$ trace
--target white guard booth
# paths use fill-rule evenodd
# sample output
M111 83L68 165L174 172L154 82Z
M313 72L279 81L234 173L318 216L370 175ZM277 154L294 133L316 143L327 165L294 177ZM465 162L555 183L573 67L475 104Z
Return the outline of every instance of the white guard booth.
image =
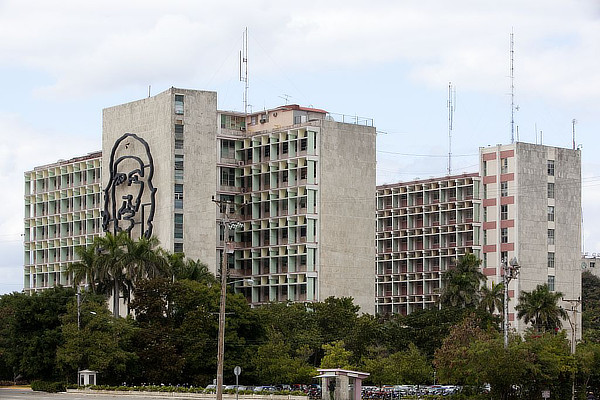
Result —
M97 385L97 371L87 370L80 370L78 374L78 385L80 386Z
M361 400L362 380L368 377L371 374L363 372L340 369L318 369L319 375L314 378L321 378L321 382L322 400Z

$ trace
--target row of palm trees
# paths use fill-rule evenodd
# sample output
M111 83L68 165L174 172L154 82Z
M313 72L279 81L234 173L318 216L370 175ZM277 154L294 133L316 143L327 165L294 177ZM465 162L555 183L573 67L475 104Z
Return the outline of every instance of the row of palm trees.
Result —
M481 271L480 267L481 261L473 253L468 253L457 260L457 264L443 273L443 288L439 300L442 306L463 307L461 308L478 307L487 311L491 314L502 311L504 302L504 283L492 283L491 288L486 285L487 278ZM523 320L527 324L531 324L536 332L541 332L554 330L562 327L562 321L568 318L567 312L557 304L564 295L560 292L549 291L548 285L539 285L530 292L525 291L520 293L516 308L518 318Z
M131 239L126 232L120 232L115 235L108 233L104 236L96 237L91 245L84 247L76 247L75 252L80 260L70 265L68 271L72 273L74 286L78 287L83 284L92 292L113 297L113 316L120 316L120 301L121 297L128 304L136 287L141 280L157 278L185 279L212 282L214 278L207 266L199 261L186 259L182 253L171 253L159 247L159 240L154 236L147 238Z

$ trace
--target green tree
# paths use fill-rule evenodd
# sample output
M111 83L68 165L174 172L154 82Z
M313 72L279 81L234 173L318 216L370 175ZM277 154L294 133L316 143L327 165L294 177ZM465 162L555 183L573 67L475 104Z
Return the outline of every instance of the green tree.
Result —
M61 318L64 342L57 350L57 368L69 382L77 382L77 371L81 369L89 369L99 371L101 382L105 384L119 384L132 378L137 357L132 351L131 344L134 332L133 320L113 317L107 307L103 296L94 295L90 292L85 292L80 307L80 323L78 328L78 308L74 299L69 303L67 312Z
M61 378L56 366L56 352L63 340L60 317L67 312L67 304L75 298L75 291L70 288L57 287L38 293L29 294L21 293L16 293L0 296L0 353L5 364L5 370L12 371L12 376L6 378L12 380L16 375L26 380L38 379L55 380Z
M295 353L291 351L291 347L284 339L280 333L272 331L268 335L268 341L264 344L259 346L253 361L257 376L260 382L276 382L311 383L312 377L316 375L316 369L308 363L310 351L307 347L298 349Z
M480 289L486 278L479 268L481 261L473 253L468 253L458 259L456 265L446 270L442 275L442 290L439 301L442 306L448 306L465 308L478 306L479 301Z
M588 269L582 273L582 323L583 331L588 333L588 340L594 336L594 340L600 343L600 278L591 273ZM594 333L590 331L594 329Z
M472 356L471 349L472 342L481 341L485 341L489 339L491 334L480 327L480 324L474 316L469 316L451 329L450 333L443 342L442 346L435 351L434 365L435 365L440 382L452 384L481 386L485 382L481 374L481 371Z
M480 298L480 302L479 306L491 314L494 314L496 311L501 312L503 309L504 284L500 283L496 284L493 281L490 289L485 284L481 288Z
M554 331L562 326L562 319L568 318L567 312L558 306L558 302L563 296L561 292L551 292L546 284L542 285L538 285L532 292L522 292L519 297L519 303L515 308L517 311L517 317L523 320L527 324L531 323L536 332Z
M350 363L350 359L352 358L352 352L345 349L345 345L343 341L339 340L340 341L335 341L330 344L324 344L322 347L325 353L321 362L321 368L330 368L353 369L353 367Z

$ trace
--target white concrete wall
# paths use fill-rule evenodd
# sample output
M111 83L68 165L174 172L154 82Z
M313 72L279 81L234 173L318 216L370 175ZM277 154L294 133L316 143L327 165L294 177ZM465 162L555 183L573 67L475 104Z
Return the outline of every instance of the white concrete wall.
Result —
M184 252L188 258L199 259L208 264L210 269L215 270L215 206L211 200L216 190L215 170L216 160L215 154L217 121L216 105L217 99L216 93L172 88L155 96L137 101L108 108L103 110L103 188L107 185L109 178L109 158L114 142L125 133L135 133L149 144L154 161L154 173L153 184L157 191L153 234L157 236L165 249L173 251L174 235L174 162L175 158L174 137L174 126L176 122L184 124L184 210ZM184 95L184 112L181 116L174 113L174 98L176 94Z
M322 128L319 134L319 226L319 301L331 296L342 297L353 297L356 304L361 307L361 312L375 313L375 240L376 220L375 195L376 191L375 128L327 121L322 121Z

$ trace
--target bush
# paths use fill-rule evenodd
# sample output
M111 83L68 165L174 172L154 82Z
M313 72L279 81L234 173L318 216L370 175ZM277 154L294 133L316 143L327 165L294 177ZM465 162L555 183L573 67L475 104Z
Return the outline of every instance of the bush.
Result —
M31 382L31 387L33 391L41 391L51 393L66 392L66 385L61 382L50 382L38 380Z

